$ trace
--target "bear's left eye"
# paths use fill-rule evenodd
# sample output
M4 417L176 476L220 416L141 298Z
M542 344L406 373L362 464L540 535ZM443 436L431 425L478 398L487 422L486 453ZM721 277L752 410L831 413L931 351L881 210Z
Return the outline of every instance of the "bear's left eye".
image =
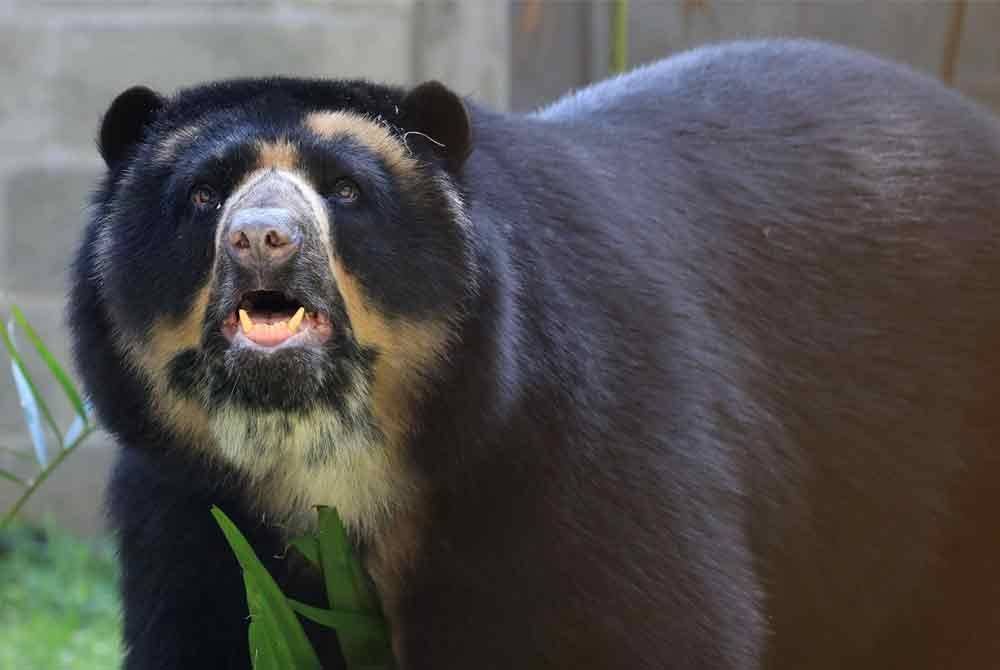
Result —
M210 186L203 184L197 184L192 189L190 193L191 202L200 209L206 209L220 204L217 192Z
M341 178L335 184L333 190L333 195L339 202L346 203L354 203L360 196L360 190L354 182L346 178Z

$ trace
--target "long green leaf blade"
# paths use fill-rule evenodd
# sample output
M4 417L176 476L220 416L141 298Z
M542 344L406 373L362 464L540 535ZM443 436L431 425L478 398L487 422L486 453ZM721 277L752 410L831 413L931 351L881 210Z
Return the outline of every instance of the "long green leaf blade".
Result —
M235 554L243 570L251 621L250 637L253 645L250 651L256 670L265 670L291 668L298 670L321 670L321 666L295 614L278 586L259 560L250 545L233 523L218 507L213 506L211 511Z
M41 338L27 320L20 308L15 305L11 307L11 312L16 322L23 331L63 390L67 398L76 412L83 420L87 422L87 415L83 401L73 381L46 346Z
M334 610L351 611L370 611L370 603L366 593L360 592L354 579L353 552L346 530L336 510L330 507L318 506L318 539L324 579L330 608Z
M252 616L248 629L248 640L253 670L282 670L289 662L289 652L280 632L272 618L257 616ZM250 611L258 611L267 604L258 604L256 591L248 588L248 604L250 600L250 593L254 593L255 601Z
M345 527L336 510L330 507L320 506L318 510L318 539L323 575L331 610L308 609L309 614L298 607L310 607L301 603L292 603L301 614L323 617L336 629L341 648L349 667L355 668L373 665L386 668L395 667L386 625L376 598L359 560L354 552Z
M289 597L287 599L292 609L299 614L315 622L335 630L339 633L345 632L356 635L367 635L387 643L389 639L382 619L376 616L343 611L318 608Z
M362 667L382 668L384 670L395 668L395 662L387 629L383 620L377 616L317 608L288 597L291 608L301 615L317 623L335 630L347 665L351 670Z
M23 360L6 328L0 327L0 337L12 361L12 366L15 370L15 378L19 374L27 390L31 400L43 416L61 445L62 443L62 434L47 405L41 395Z

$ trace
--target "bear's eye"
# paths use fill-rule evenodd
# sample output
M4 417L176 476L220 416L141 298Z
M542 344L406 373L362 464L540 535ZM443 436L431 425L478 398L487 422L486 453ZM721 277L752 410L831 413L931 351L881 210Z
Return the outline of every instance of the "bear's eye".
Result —
M206 209L219 204L218 195L214 189L204 184L197 184L192 189L190 193L191 202L197 207L201 209Z
M346 203L351 203L356 201L360 196L360 190L354 182L346 178L341 178L335 184L333 190L333 195L339 202Z

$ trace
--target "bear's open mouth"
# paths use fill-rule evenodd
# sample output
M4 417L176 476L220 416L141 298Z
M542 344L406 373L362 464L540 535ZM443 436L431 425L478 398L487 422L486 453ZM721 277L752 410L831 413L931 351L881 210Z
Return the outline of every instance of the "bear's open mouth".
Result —
M254 290L241 295L237 310L229 315L223 324L223 334L234 344L248 345L266 349L273 349L287 345L319 344L328 339L333 329L328 316L316 311L308 311L306 307L293 297L275 290Z

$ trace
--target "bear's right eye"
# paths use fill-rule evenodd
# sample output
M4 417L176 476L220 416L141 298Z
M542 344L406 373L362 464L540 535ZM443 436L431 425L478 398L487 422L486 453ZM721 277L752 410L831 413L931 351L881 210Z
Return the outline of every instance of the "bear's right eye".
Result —
M213 206L217 206L220 204L217 192L212 188L204 184L197 184L192 189L190 193L191 202L200 209L207 209Z

